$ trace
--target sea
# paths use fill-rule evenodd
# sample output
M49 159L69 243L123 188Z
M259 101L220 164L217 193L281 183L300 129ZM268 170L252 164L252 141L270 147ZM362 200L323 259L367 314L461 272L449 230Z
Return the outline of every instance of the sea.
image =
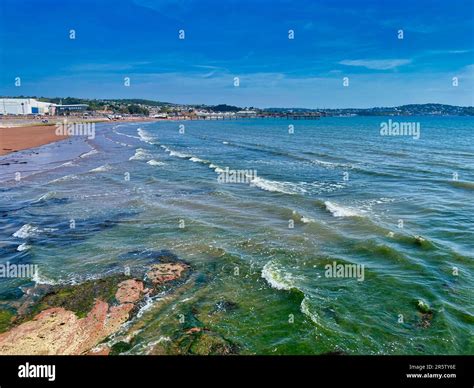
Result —
M154 254L170 253L191 265L192 274L178 292L151 297L124 330L134 339L124 354L151 354L156 344L172 340L187 319L189 328L198 324L234 343L241 354L474 354L474 117L396 116L357 117L323 117L317 120L262 119L136 122L115 122L95 125L95 138L81 136L0 157L0 264L33 264L39 269L32 277L0 278L0 308L12 308L26 288L36 284L73 284L146 265ZM380 130L397 123L399 128L418 128L419 132Z

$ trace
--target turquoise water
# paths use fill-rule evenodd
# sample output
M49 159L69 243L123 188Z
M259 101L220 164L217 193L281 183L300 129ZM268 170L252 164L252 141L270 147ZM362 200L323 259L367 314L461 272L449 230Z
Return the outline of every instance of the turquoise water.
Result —
M35 159L27 150L13 156L28 163L2 170L0 248L2 262L39 264L39 275L32 279L0 279L0 301L6 306L21 295L21 287L36 282L65 282L78 281L145 264L148 252L168 249L192 265L194 272L184 288L173 297L152 299L127 329L135 338L129 353L150 353L157 342L170 340L182 324L177 317L198 321L238 345L242 354L315 354L338 351L354 354L474 354L473 325L474 119L458 117L391 117L392 121L420 122L421 136L380 136L380 125L389 117L346 117L309 121L265 120L161 122L133 124L97 124L96 139L58 142L47 158ZM327 276L325 265L334 263L363 265L363 278ZM258 177L241 182L219 183L218 176L226 169L256 171ZM428 303L433 313L428 322L417 309L418 300ZM223 300L232 302L235 307L224 312L215 310ZM11 179L13 171L28 171L20 182ZM71 151L81 147L81 156L71 157Z

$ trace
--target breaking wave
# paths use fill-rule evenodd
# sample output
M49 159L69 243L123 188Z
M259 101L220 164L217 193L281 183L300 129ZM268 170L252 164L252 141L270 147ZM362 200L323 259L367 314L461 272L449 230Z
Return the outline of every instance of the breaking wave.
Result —
M41 229L38 227L28 224L24 224L20 229L15 232L12 236L17 238L26 239L32 237L34 237L43 232L52 232L58 230L54 228L47 228Z
M46 201L50 199L57 198L57 192L55 191L50 191L52 192L48 192L41 196L36 200L32 203L37 203Z
M291 195L298 194L303 194L307 191L297 184L289 182L282 182L270 180L265 179L260 177L255 177L250 183L251 186L254 186L266 191L283 193Z
M129 161L136 160L145 160L151 158L152 156L147 150L140 148L139 148L135 150L135 154L129 158Z
M29 224L25 224L11 236L23 239L24 239L35 236L41 231L38 227L33 226Z
M316 159L313 159L311 162L314 164L321 166L325 168L331 169L340 168L351 169L354 167L350 164L339 163L324 161Z
M141 141L142 141L149 144L155 144L156 140L156 139L152 137L149 133L141 128L138 128L137 131L138 134Z
M112 168L109 164L105 164L105 165L100 166L96 168L90 170L89 172L104 172L112 170Z
M18 250L19 252L27 250L31 248L31 246L26 243L24 243L20 244L17 248L17 252Z
M289 274L285 272L275 264L277 263L271 260L264 265L261 273L261 277L265 279L273 288L280 290L290 290L296 287L294 283L294 278Z
M67 175L53 180L47 183L57 183L62 182L76 180L80 178L76 175L72 174L71 175Z
M147 162L147 164L154 166L162 166L166 164L163 162L152 159Z
M93 149L89 151L80 155L80 158L85 158L93 155L98 153L98 150L97 149Z
M329 201L325 201L324 204L326 209L335 217L363 217L364 215L364 211L360 210L356 210L352 208L342 206Z

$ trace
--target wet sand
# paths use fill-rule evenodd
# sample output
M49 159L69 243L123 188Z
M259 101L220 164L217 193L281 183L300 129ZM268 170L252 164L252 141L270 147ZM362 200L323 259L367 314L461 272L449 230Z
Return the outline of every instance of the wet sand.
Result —
M38 125L36 126L28 126L4 128L0 128L0 155L5 155L9 153L17 151L40 146L46 144L65 139L68 137L66 136L59 136L55 134L56 126L54 125Z

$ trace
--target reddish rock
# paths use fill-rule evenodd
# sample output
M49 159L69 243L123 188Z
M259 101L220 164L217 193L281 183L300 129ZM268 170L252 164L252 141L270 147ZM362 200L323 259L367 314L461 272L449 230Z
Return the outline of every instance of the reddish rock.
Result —
M186 330L186 334L190 334L197 333L202 331L202 329L197 327L194 327L192 328L187 331Z
M12 328L8 331L0 334L0 355L108 355L111 350L106 344L101 343L112 334L117 332L130 317L137 303L147 294L155 292L155 287L144 289L143 281L132 279L114 282L110 279L101 281L102 293L89 301L90 311L74 308L78 306L82 307L82 303L71 303L71 298L80 302L89 292L96 292L95 284L84 283L71 291L70 286L62 299L57 297L57 290L46 296L35 295L31 294L35 298L27 298L17 307L22 313L19 317L25 317L29 310L37 303L48 306L67 306L46 308L31 319ZM164 263L151 266L147 274L148 279L156 286L180 278L188 266L181 263ZM108 300L114 291L118 305L111 305L103 300ZM189 333L196 333L202 330L196 327L189 330ZM79 318L74 311L82 315L88 313L85 317Z
M161 264L154 264L148 272L147 276L153 284L157 285L165 283L171 281L175 280L181 277L183 271L187 270L187 265L180 263L165 263Z
M137 302L140 298L144 290L143 282L134 279L130 279L121 282L118 286L118 289L115 295L116 299L121 303L133 303Z
M72 355L85 354L97 344L119 329L122 324L128 320L130 311L135 306L131 303L125 303L121 305L109 307L107 303L97 300L94 306L87 316L79 319L74 313L63 308L51 308L43 311L37 315L30 321L24 323L0 335L0 354L11 355Z

